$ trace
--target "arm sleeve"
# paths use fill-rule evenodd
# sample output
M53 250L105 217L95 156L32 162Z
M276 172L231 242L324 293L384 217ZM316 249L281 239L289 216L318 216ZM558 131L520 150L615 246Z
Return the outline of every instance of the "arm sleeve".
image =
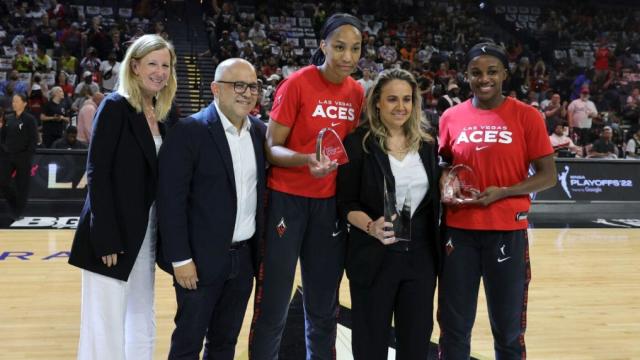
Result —
M122 252L125 247L118 226L116 205L114 201L115 193L112 183L112 173L116 160L116 152L124 121L127 115L124 108L126 100L122 98L118 100L107 98L102 102L97 114L93 140L88 153L87 170L88 189L91 206L90 241L97 257Z
M158 215L163 252L166 262L180 262L184 260L193 258L189 241L189 230L188 211L191 181L196 161L197 153L192 134L192 127L197 124L191 119L176 123L167 136L161 148L159 155L159 182L157 202ZM206 132L206 128L201 130Z

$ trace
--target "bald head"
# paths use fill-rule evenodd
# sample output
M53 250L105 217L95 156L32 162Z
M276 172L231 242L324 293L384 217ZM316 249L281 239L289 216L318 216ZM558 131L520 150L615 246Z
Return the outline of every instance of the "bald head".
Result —
M241 58L231 58L226 60L225 60L218 65L215 72L214 81L223 81L228 80L227 77L229 77L229 73L233 73L239 70L247 70L255 72L253 65L247 61Z

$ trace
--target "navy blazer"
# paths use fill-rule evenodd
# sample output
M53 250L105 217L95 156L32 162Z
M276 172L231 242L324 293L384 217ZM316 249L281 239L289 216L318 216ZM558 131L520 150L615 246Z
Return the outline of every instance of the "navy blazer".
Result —
M200 284L206 285L221 279L226 258L231 244L237 209L237 201L233 167L231 154L225 132L213 102L206 108L180 121L172 127L159 154L159 182L158 209L161 246L162 260L167 262L162 266L172 272L171 263L191 258L195 263ZM264 147L266 128L265 124L259 120L250 116L251 125L250 130L257 165L257 196L256 231L251 241L255 270L257 263L257 242L262 232L264 220L263 213L266 184L266 173Z
M384 215L384 181L386 177L388 190L393 191L395 183L388 156L370 135L365 142L368 152L363 151L363 141L367 128L359 127L345 138L344 144L350 160L348 163L339 167L337 181L337 201L340 214L345 221L350 211L363 211L375 220ZM439 220L441 212L439 184L440 171L437 165L437 153L435 144L423 141L418 152L428 177L429 190L413 214L411 223L412 247L416 247L415 251L423 251L427 248L434 258L434 263L424 266L434 266L434 272L439 268L438 261L441 253ZM345 267L349 280L367 287L373 282L381 267L387 247L378 240L355 226L350 226Z
M126 281L132 269L145 236L148 223L149 210L156 197L157 175L157 156L152 134L143 113L138 113L124 97L117 93L110 93L101 103L96 113L93 133L88 153L87 168L88 192L73 241L69 263L84 269L110 277ZM118 253L118 262L116 266L108 267L102 263L101 256ZM159 123L160 131L164 135L164 125Z

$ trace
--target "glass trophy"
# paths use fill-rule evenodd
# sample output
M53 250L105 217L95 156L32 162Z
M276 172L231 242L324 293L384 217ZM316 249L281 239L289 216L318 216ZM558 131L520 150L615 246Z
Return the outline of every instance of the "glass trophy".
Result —
M386 177L384 180L384 216L385 222L389 222L393 224L393 230L395 234L395 239L399 241L411 241L411 200L410 185L407 191L402 207L398 210L396 200L395 192L388 191L387 186Z
M322 154L330 160L335 162L339 165L347 164L349 161L346 151L339 136L335 130L331 128L324 128L318 133L316 145L316 159L320 162Z
M477 178L473 170L469 165L459 164L452 167L450 170L444 185L444 194L445 198L452 199L456 198L462 201L469 201L477 199L480 192L477 182Z

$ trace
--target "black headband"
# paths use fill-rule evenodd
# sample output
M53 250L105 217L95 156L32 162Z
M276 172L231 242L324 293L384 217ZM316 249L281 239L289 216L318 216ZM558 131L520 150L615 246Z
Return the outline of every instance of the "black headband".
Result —
M506 54L500 49L495 46L497 45L489 44L480 44L471 48L467 54L467 64L477 56L486 55L492 56L500 60L503 65L505 69L509 69L508 60Z
M325 40L332 32L341 26L346 25L351 25L358 29L362 34L362 24L359 19L352 15L344 13L340 13L332 16L328 19L324 25L321 30L320 37L321 40ZM311 59L311 64L319 66L324 63L325 57L319 46L315 51Z

